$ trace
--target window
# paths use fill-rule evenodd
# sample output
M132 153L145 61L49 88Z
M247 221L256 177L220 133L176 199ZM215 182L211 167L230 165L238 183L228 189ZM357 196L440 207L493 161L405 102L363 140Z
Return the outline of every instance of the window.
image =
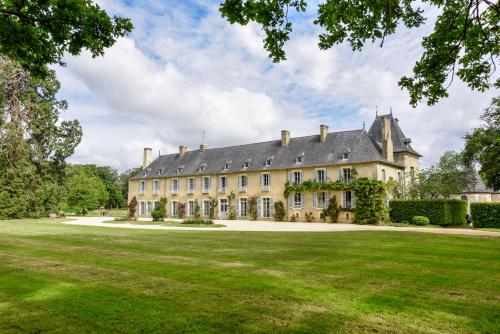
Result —
M211 179L208 175L208 177L203 177L202 180L202 191L205 195L206 194L210 192L211 182L210 183Z
M178 167L177 170L177 174L181 174L183 172L184 168L184 166L182 165Z
M352 208L352 193L349 189L349 191L344 191L343 194L343 208Z
M193 194L195 190L195 179L193 178L188 178L187 180L187 184L186 189L187 187L187 193L189 194Z
M398 172L397 176L398 174L398 180L400 183L402 179L401 176L401 172Z
M202 172L206 170L206 166L208 165L204 164L201 164L198 169L198 172Z
M178 192L178 179L172 179L171 184L171 194L177 194Z
M301 184L303 180L303 176L302 172L298 171L296 171L291 173L290 181L294 184Z
M327 192L319 192L317 193L313 193L313 207L318 208L325 208L328 206L329 200L329 193Z
M228 212L228 200L226 199L220 199L219 206L219 215L221 219L227 218Z
M326 181L326 170L322 169L318 169L317 171L316 169L316 181L322 183Z
M343 168L341 174L342 181L346 183L350 183L352 180L352 169L348 168Z
M139 215L145 215L146 213L146 202L142 201L140 202L139 211Z
M243 168L245 168L245 169L250 167L251 161L251 159L247 159L244 163Z
M194 215L194 211L195 203L194 201L188 201L187 204L188 204L187 207L187 214L188 216L192 216Z
M172 201L171 204L171 214L173 217L177 217L178 215L178 202L176 201Z
M249 214L248 199L246 198L239 198L238 209L239 207L239 216L243 217L247 217Z
M241 192L245 192L247 191L248 179L247 175L240 175L238 176L239 182L238 180L239 186L239 191Z
M267 158L265 162L265 165L266 167L271 166L272 162L272 159L271 158Z
M210 216L210 200L203 200L202 205L202 215L205 216Z
M142 196L143 195L145 194L146 184L145 186L145 181L140 181L139 186L139 192Z
M382 180L385 181L386 181L386 170L384 169L382 169Z
M163 170L164 169L160 168L157 174L160 175L162 174Z
M296 163L302 163L304 158L304 153L300 153L296 158Z
M150 216L153 209L153 205L154 203L150 201L148 201L147 204L147 210L146 215L149 216Z
M225 192L228 185L227 180L227 176L220 176L219 179L219 192Z
M154 180L153 183L153 194L158 195L160 191L160 187L159 180Z
M271 182L271 174L267 173L263 173L262 175L261 173L261 189L264 191L269 191Z
M226 171L230 169L231 165L231 161L227 161L224 165L223 170Z
M350 154L349 150L347 150L343 152L342 155L342 160L347 160L349 157L349 152Z
M303 204L303 193L294 193L293 196L293 207L296 208L302 208Z
M272 216L272 199L268 197L263 197L262 200L262 217L265 218L271 218Z

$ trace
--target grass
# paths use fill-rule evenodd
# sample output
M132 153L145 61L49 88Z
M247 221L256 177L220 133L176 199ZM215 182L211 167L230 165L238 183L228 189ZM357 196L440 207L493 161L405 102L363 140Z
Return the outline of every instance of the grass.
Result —
M0 221L0 332L11 333L179 333L236 333L240 332L317 333L500 333L500 238L473 237L404 232L275 233L208 231L156 231L72 226L42 220L37 222Z
M128 213L127 209L112 209L108 210L108 217L126 217ZM88 217L94 217L101 216L101 215L98 210L93 210L88 212L85 216ZM65 216L82 216L81 214L77 214L74 212L69 212L65 214L67 215Z
M496 232L500 232L500 228L476 228L474 229L486 231Z
M143 221L139 220L135 221L124 221L119 220L115 221L104 221L104 223L128 224L145 225L159 225L163 226L184 227L204 227L211 228L224 227L227 225L219 224L184 224L180 222L174 221Z

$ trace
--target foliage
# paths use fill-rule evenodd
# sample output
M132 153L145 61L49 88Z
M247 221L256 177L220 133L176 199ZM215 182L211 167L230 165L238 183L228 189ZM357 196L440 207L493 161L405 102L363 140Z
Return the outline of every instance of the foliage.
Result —
M238 217L237 216L235 205L235 195L233 191L231 191L228 196L227 198L228 200L228 220L234 220Z
M398 84L410 92L410 104L414 106L425 97L429 105L435 104L440 98L447 97L447 81L451 82L456 75L472 89L483 91L495 85L500 85L500 79L494 83L495 60L500 54L500 35L498 31L500 12L498 3L480 0L425 0L424 2L437 8L429 8L429 12L440 11L431 34L423 38L422 45L425 51L413 69L413 77L402 77ZM386 37L395 33L398 26L403 25L408 28L419 28L425 21L424 11L416 0L373 1L369 0L327 0L318 5L318 13L314 23L325 30L319 36L319 47L324 50L345 42L349 44L354 52L361 50L367 41L380 41L381 48ZM305 12L308 0L224 0L220 7L221 14L231 23L245 25L252 21L260 24L265 33L264 46L275 63L285 59L284 43L290 38L292 24L288 17L289 8L299 13Z
M138 202L136 196L134 196L130 201L128 205L128 215L129 220L134 219L135 219L137 210Z
M278 201L274 203L274 214L273 214L275 222L276 221L285 221L286 217L286 212L284 204L282 201Z
M249 198L249 211L251 219L252 220L256 221L258 217L257 198L256 196L253 196Z
M440 159L438 163L423 171L418 176L418 181L413 186L413 190L418 197L423 198L436 198L440 196L448 198L453 194L459 194L468 191L473 190L477 182L475 173L472 167L464 165L461 154L451 151L447 151Z
M0 54L18 62L34 76L45 76L48 72L46 65L57 63L63 65L62 57L66 54L79 55L83 49L89 50L93 57L104 55L104 49L110 47L115 43L117 38L122 37L132 30L132 25L129 19L118 17L111 18L96 4L89 0L75 0L49 1L27 0L23 1L5 0L0 2Z
M413 217L412 218L412 224L420 226L424 226L429 225L429 218L428 218L424 216L415 216Z
M474 227L479 228L500 228L500 203L496 202L491 203L471 203L470 206L471 216Z
M183 219L185 217L186 211L186 207L185 203L178 202L178 217L179 219Z
M213 225L214 223L211 219L207 219L196 218L192 219L184 219L182 223L182 224L186 224L203 225Z
M306 222L313 222L315 220L314 215L312 212L306 212L304 215L304 216L306 220Z
M194 217L195 219L199 219L201 218L200 207L198 200L195 200L194 203Z
M142 168L140 167L136 167L127 170L119 175L118 179L118 183L119 183L122 195L121 196L125 202L128 197L129 183L130 178L136 175Z
M287 182L285 185L284 196L287 197L290 193L309 191L315 192L324 191L353 190L356 198L355 223L362 224L376 224L388 218L388 211L385 202L386 191L384 182L367 178L360 178L348 183L342 181L326 182L323 183L310 180L306 181L301 184L291 184Z
M217 208L218 203L217 200L211 197L209 197L210 212L209 215L210 219L214 219L216 218Z
M466 144L463 154L464 162L469 165L476 163L480 164L479 174L487 186L500 191L500 96L492 99L490 107L486 109L481 118L486 123L465 136Z
M14 218L47 216L50 212L59 212L58 208L65 195L64 181L66 177L64 172L67 158L72 155L82 136L81 127L77 121L60 121L59 114L67 108L66 102L57 100L57 93L60 87L53 71L49 71L45 79L34 78L26 73L14 62L0 58L0 199L0 217Z
M100 179L92 175L82 173L76 174L69 178L66 183L67 193L67 201L70 206L79 209L79 212L85 215L88 211L96 208L106 203L108 199L106 190L104 185Z
M339 205L338 207L336 196L334 195L330 200L328 205L323 211L321 215L321 218L326 221L327 217L330 217L330 222L333 223L337 223L338 219L338 216L340 212Z
M410 223L414 216L427 216L431 224L440 226L457 225L466 225L467 202L465 201L452 199L419 199L417 200L390 200L390 214L391 220L398 223L403 222Z
M156 206L153 210L151 214L153 221L163 221L166 216L167 212L166 211L167 199L165 198L161 198L158 202Z

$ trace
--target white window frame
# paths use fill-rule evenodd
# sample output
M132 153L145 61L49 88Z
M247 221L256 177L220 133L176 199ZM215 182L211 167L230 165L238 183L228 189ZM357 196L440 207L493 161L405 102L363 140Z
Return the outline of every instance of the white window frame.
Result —
M272 197L261 197L262 208L261 213L261 217L264 218L272 218L273 216L273 201ZM266 207L266 206L266 201L268 205L268 207Z
M195 184L195 179L194 177L190 177L186 179L186 193L189 194L194 194L196 185Z
M139 193L140 195L144 195L146 191L146 182L145 180L141 180L139 184Z
M210 216L210 200L202 200L202 207L201 209L202 213L202 217L203 216L207 217Z
M187 206L186 215L189 216L194 216L195 201L193 200L191 200L186 203L188 204Z
M304 199L304 194L303 192L299 192L297 193L293 193L292 196L293 196L292 201L293 208L301 208L303 207ZM298 199L297 195L298 197L299 195L299 200L296 199Z
M249 201L247 197L240 197L242 198L238 198L238 216L241 217L248 217L249 215ZM245 203L243 206L243 202ZM243 209L244 207L244 211Z
M272 165L272 159L270 158L266 158L265 162L265 166L268 167Z
M211 183L211 177L209 176L205 176L203 177L202 178L202 193L204 194L208 194L210 193Z
M293 184L302 184L304 176L302 171L293 171L289 174L291 174L291 178L290 182Z
M271 183L271 173L262 173L261 176L261 190L264 191L270 191Z
M145 215L146 209L146 202L144 201L140 201L139 204L139 215Z
M313 207L316 208L324 208L328 207L329 201L329 193L325 191L321 192L317 192L313 193Z
M341 178L344 183L351 183L353 179L352 170L352 168L348 167L350 168L342 168L341 171ZM348 174L348 177L346 177L346 174Z
M248 176L245 174L242 174L238 175L238 184L239 192L246 192L248 187ZM246 181L243 181L244 180Z
M229 202L227 198L220 198L219 201L219 217L222 219L227 217L229 213ZM225 203L225 214L223 217L222 212L222 204L223 200Z
M346 209L348 209L355 208L355 204L354 195L352 191L351 190L347 190L342 192L342 207ZM350 201L348 203L347 198L348 197L350 197ZM347 195L348 193L349 195L349 196Z
M227 175L221 175L223 176L219 176L218 181L218 191L222 193L225 193L227 189L228 185L228 179ZM224 179L224 185L223 187L222 181Z
M154 195L158 195L160 192L160 184L159 180L153 180L152 186L153 194Z
M316 169L315 172L315 178L316 182L318 182L322 183L326 182L326 169L322 168L320 169ZM319 176L319 175L321 171L323 175L321 179Z
M172 217L178 217L178 201L174 200L172 201L171 202L171 213Z
M179 191L179 179L176 178L171 180L171 194L173 195L177 195Z

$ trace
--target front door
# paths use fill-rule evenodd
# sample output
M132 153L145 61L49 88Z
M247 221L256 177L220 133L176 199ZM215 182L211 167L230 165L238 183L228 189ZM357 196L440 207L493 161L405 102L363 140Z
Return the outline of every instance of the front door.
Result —
M226 199L220 199L219 211L219 215L220 219L226 219L228 214L228 200Z

